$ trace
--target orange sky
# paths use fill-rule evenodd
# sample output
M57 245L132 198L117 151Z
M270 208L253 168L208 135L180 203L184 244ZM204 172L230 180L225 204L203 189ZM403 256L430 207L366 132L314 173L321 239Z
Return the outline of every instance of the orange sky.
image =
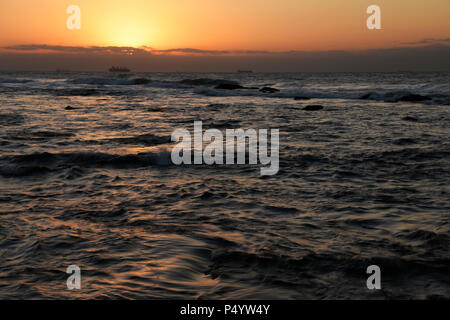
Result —
M40 44L82 46L145 46L161 49L182 48L196 48L206 50L268 50L273 51L296 50L343 50L378 48L398 46L400 42L414 42L429 38L450 38L450 0L444 0L262 0L91 0L0 0L0 46L23 44ZM378 4L382 11L382 30L371 31L366 29L366 8L372 4ZM71 31L66 28L66 8L72 4L80 5L82 16L82 30Z

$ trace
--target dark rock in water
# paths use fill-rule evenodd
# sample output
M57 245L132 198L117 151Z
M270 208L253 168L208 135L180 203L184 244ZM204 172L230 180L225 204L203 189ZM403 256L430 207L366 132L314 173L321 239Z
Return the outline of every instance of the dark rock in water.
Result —
M394 139L393 144L400 145L408 145L417 143L418 142L414 139L408 138L401 138L396 140L395 141Z
M69 106L68 106L64 109L67 110L75 110L76 108Z
M158 107L150 107L152 108L147 108L147 111L150 112L162 112L163 110L162 108Z
M215 87L215 89L230 90L240 89L244 89L244 87L238 84L227 84L223 83L225 84L220 84Z
M315 111L322 110L324 107L320 105L309 105L304 108L303 109L303 110L308 111Z
M215 194L212 193L208 191L205 191L203 194L198 197L198 198L203 199L209 199L215 197Z
M295 99L293 100L310 100L310 98L309 97L298 96L293 98Z
M404 96L399 99L398 100L398 101L411 102L417 102L431 100L431 98L429 97L416 94L409 94Z
M151 82L151 80L144 78L135 78L137 79L133 79L132 82L135 85L147 84Z
M281 90L274 88L269 87L265 87L261 89L260 88L260 92L267 93L273 93L278 92Z
M98 94L98 91L94 89L88 89L82 88L76 89L78 88L74 89L69 89L57 90L59 89L54 90L56 96L90 96Z
M405 116L407 117L402 118L402 120L407 121L413 122L417 122L418 120L417 118L409 116Z
M372 94L373 93L368 93L364 95L359 98L359 99L366 100L370 98Z
M180 83L185 85L200 86L216 86L224 84L235 85L239 85L239 83L230 80L218 79L201 78L199 79L185 79L180 81Z

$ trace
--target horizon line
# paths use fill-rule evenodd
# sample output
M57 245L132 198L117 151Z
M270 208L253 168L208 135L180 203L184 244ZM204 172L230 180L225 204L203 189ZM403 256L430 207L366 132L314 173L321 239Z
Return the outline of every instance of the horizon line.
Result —
M0 52L9 53L36 53L43 54L47 53L74 54L112 54L133 56L137 54L146 54L156 56L164 55L171 56L254 56L277 55L307 54L310 53L359 53L388 50L414 49L425 48L435 48L450 47L450 37L443 39L433 39L437 42L431 42L429 38L416 42L400 42L398 46L360 49L341 49L319 50L285 50L281 51L261 50L219 50L221 49L214 50L202 49L185 47L185 48L158 49L148 46L114 46L108 45L100 46L96 45L80 46L62 45L40 44L23 44L0 46Z

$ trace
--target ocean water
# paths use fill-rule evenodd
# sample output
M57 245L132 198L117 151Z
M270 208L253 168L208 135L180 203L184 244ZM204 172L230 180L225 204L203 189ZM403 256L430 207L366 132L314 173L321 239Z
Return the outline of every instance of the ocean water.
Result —
M0 78L0 298L61 299L79 298L182 299L407 299L450 298L450 112L450 73L228 73L133 73L127 74L59 72L48 73L2 72ZM261 176L256 165L173 165L170 160L171 134L177 128L192 129L195 120L202 120L204 128L280 129L280 170L276 176ZM70 264L81 267L82 290L67 290L65 270ZM366 268L374 264L381 268L382 290L368 291ZM223 90L214 88L221 83L239 83L247 89ZM323 105L323 111L304 111L306 105ZM262 93L258 89L267 86L277 88L278 92Z

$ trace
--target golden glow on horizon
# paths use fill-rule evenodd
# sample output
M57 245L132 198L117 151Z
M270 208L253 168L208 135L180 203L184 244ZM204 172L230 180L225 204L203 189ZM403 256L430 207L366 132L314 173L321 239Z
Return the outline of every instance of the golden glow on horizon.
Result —
M147 45L151 40L155 40L154 32L152 32L153 28L148 28L138 21L132 21L132 19L126 20L118 20L112 19L112 20L105 22L103 27L101 29L101 37L108 45L121 46L139 47Z
M398 46L402 42L416 42L428 38L450 38L450 23L448 17L450 10L450 0L379 0L375 1L357 0L201 0L130 0L126 1L110 0L0 0L0 46L24 44L38 44L84 46L149 46L157 49L192 48L207 50L268 50L273 51L296 50L350 50ZM375 3L381 6L382 30L370 31L366 29L366 7ZM66 27L66 8L72 4L80 5L82 18L81 30L70 31Z

